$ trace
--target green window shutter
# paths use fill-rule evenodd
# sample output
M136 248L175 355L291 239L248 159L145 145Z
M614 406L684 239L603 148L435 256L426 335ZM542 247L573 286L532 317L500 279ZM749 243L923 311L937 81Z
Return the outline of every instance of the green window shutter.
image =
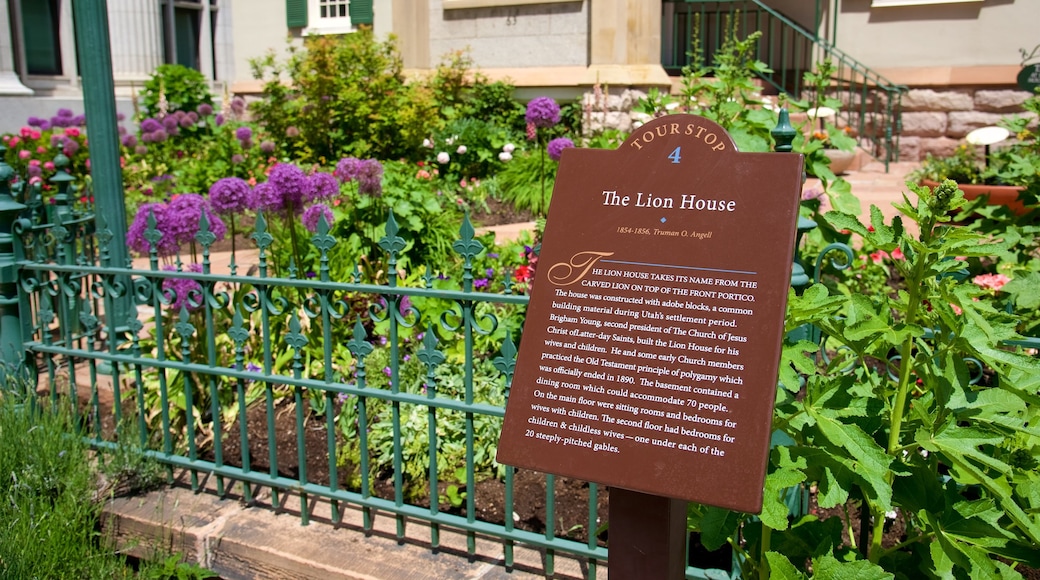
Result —
M307 4L307 0L286 0L286 19L288 28L301 28L308 26Z
M349 13L352 25L364 24L371 25L373 22L373 4L372 0L351 0L349 6Z

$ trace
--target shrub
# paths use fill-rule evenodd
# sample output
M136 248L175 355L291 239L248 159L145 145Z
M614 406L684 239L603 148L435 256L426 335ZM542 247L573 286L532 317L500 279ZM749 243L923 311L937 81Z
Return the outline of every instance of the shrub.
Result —
M203 75L198 71L179 64L166 64L158 66L145 84L140 96L140 101L143 108L142 117L158 117L177 110L194 111L203 103L212 106L213 102L208 83Z

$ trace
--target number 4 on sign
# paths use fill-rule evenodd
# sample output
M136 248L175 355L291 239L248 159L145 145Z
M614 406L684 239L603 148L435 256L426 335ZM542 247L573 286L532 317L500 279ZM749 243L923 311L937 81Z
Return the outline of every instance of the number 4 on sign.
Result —
M680 152L681 154L681 147L676 147L667 158L671 159L673 164L678 164L681 160Z

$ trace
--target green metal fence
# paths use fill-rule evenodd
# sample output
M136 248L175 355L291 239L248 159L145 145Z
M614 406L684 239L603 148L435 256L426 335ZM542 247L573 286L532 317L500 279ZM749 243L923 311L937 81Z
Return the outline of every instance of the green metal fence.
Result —
M768 91L782 92L800 99L805 97L804 74L814 70L817 63L829 58L835 66L829 95L843 102L837 124L855 128L862 149L886 165L899 159L899 136L901 132L901 98L907 87L893 83L783 14L757 0L665 0L662 5L662 62L665 68L676 74L685 66L711 64L715 54L731 33L742 39L755 32L762 32L755 58L767 64L772 72L761 77Z
M301 525L309 524L311 501L324 497L337 521L346 503L362 509L365 529L371 531L376 511L393 517L402 540L408 520L430 521L430 545L437 548L442 525L467 532L469 553L475 553L477 534L502 540L506 566L513 565L513 547L517 542L543 549L546 574L553 574L555 553L583 558L592 579L608 552L598 539L600 490L589 482L585 541L570 540L557 525L554 476L545 474L544 530L519 529L513 518L515 469L492 463L511 378L527 294L513 293L507 272L504 294L475 291L474 259L486 249L466 219L455 244L459 268L435 277L431 268L409 287L398 272L397 259L405 244L391 213L381 242L386 276L374 281L357 265L349 281L331 280L328 254L337 242L323 222L309 244L319 266L312 275L274 264L271 255L273 240L263 215L257 217L253 235L256 250L247 254L212 251L216 239L204 214L193 242L197 267L158 253L161 237L153 222L144 236L150 241L150 255L124 267L105 266L114 237L106 228L96 232L92 205L71 195L68 175L62 171L52 180L56 193L45 203L38 185L11 190L12 170L0 162L0 210L6 210L17 304L3 313L15 316L25 362L20 372L38 381L54 401L63 396L80 402L78 412L94 448L132 447L167 466L171 481L175 469L189 472L192 489L201 490L200 479L210 475L222 497L236 492L249 503L261 487L269 490L274 508L299 500ZM500 478L506 495L502 522L481 521L477 511L478 480ZM268 450L261 454L247 426L261 420ZM114 318L117 302L132 301L126 321ZM273 443L285 436L284 416L291 416L286 453ZM689 579L720 572L689 567ZM310 473L318 462L323 475Z

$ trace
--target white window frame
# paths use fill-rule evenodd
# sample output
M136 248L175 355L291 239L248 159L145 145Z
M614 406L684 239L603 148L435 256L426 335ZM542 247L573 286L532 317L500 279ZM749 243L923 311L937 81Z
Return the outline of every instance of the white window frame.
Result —
M308 25L303 31L304 35L344 34L354 32L356 28L351 21L349 11L349 2L343 1L347 8L347 13L345 17L327 18L321 18L321 5L320 0L307 0L308 18Z

